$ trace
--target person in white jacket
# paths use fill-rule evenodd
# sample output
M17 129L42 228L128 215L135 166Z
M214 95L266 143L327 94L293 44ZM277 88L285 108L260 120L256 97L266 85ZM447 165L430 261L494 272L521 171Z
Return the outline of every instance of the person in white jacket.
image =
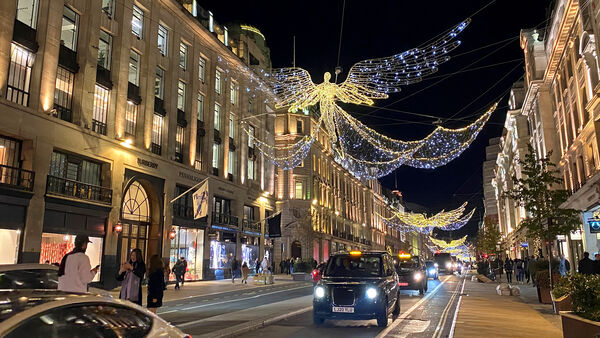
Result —
M75 239L75 248L69 253L62 258L59 269L59 277L58 290L67 292L80 293L86 293L88 290L88 283L92 281L98 271L99 265L92 269L89 257L85 253L88 243L90 243L88 235L77 235Z

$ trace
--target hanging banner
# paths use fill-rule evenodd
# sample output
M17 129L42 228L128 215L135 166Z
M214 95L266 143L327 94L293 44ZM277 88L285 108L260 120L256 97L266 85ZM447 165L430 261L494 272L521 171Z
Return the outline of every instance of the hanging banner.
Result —
M208 181L207 179L193 195L193 202L194 220L199 219L207 216L208 208Z

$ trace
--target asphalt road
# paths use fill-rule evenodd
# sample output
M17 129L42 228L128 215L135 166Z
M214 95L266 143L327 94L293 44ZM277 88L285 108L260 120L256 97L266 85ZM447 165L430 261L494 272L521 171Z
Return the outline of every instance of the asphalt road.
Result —
M402 291L401 302L401 313L398 317L390 321L387 328L378 328L375 320L367 321L326 321L323 325L315 326L312 321L312 310L286 319L254 331L243 333L244 337L340 337L348 338L353 337L431 337L436 338L449 337L459 297L463 283L463 277L449 275L441 276L439 281L429 280L428 285L428 292L421 296L415 291Z

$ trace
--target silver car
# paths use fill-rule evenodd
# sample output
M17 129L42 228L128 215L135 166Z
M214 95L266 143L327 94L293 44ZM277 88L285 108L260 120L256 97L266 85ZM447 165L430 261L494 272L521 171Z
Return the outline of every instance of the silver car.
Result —
M25 337L46 337L50 338L67 337L77 338L116 337L190 337L151 312L133 303L116 299L87 294L71 294L53 290L14 290L12 291L0 291L0 336L8 338Z

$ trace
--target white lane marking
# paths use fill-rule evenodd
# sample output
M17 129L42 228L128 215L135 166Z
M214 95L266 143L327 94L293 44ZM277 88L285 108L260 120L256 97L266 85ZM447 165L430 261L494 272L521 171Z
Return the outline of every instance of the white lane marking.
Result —
M384 330L379 333L375 338L381 338L385 336L396 327L407 317L424 302L433 296L441 287L445 283L446 283L451 276L448 276L445 280L440 283L437 287L416 303L408 310L399 317L390 325Z
M440 338L442 333L444 330L448 316L449 313L452 305L457 296L459 288L460 288L459 284L457 283L455 288L453 291L451 296L440 317L438 324L435 329L434 334L431 338Z
M306 286L293 288L266 293L262 293L262 294L249 297L233 299L214 303L203 304L185 308L181 309L182 311L188 310L205 307L214 305L218 305L226 303L237 302L262 297L268 295L289 291L307 288L310 286Z
M454 333L457 317L459 310L462 297L465 285L466 279L463 279L463 283L460 294L457 304L454 316L451 327L450 333L448 338L452 338L454 337Z

